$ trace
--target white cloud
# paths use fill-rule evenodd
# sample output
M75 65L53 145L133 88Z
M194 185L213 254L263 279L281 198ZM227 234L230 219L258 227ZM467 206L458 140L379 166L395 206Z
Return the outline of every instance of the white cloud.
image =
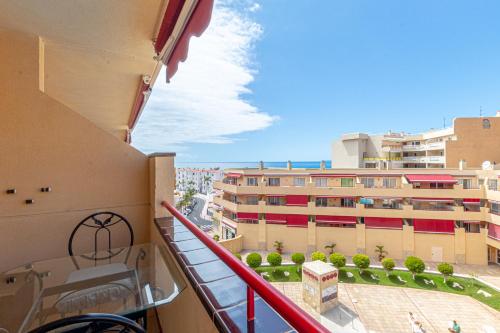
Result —
M220 144L233 142L234 136L240 133L263 129L271 125L276 118L261 111L243 97L251 92L248 87L256 74L252 61L254 44L262 34L262 27L233 7L217 1L213 11L211 23L201 38L191 38L188 58L185 63L180 63L178 71L169 84L165 83L165 72L163 71L158 78L145 110L134 132L133 145L144 152L183 150L183 145L191 143L209 143Z
M261 9L261 5L260 4L256 2L257 3L254 3L250 6L248 10L251 12L256 12L260 10Z

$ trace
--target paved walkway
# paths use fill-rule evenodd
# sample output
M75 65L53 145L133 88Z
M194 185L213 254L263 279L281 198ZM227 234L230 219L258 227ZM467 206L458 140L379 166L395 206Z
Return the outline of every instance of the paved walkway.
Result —
M491 264L487 265L475 265L457 264L453 264L455 274L462 274L473 275L486 282L497 287L500 291L500 265ZM244 260L247 254L253 252L257 252L261 254L264 262L266 262L266 258L269 253L274 251L259 251L243 250L241 253ZM426 263L427 267L426 268L427 271L437 271L437 267L438 263ZM283 264L291 263L291 253L283 253ZM374 257L370 257L372 265L380 265L379 261ZM397 267L404 267L403 260L395 260ZM352 257L347 256L346 259L348 264L352 264ZM306 257L306 261L310 260L310 254Z
M458 321L461 326L463 332L482 332L483 325L488 325L500 333L500 316L498 312L477 301L470 297L441 292L437 292L406 288L340 283L339 288L339 299L341 306L352 313L351 318L360 320L364 327L354 326L350 320L340 323L351 331L381 333L390 333L411 332L408 317L410 310L423 325L427 332L448 332L449 322L454 319ZM302 288L301 283L273 283L274 286L327 327L333 331L338 331L339 325L329 312L320 317L313 309L302 301Z

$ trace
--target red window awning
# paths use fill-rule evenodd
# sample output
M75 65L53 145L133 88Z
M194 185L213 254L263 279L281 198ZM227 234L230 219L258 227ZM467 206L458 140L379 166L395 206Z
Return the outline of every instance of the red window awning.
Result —
M237 214L237 218L240 219L258 220L258 213L252 213L238 212Z
M243 175L242 174L236 173L230 173L226 174L226 177L233 178L239 178Z
M286 205L289 206L307 206L308 204L308 196L306 195L287 195L286 198Z
M417 201L422 202L420 201L433 202L442 202L453 203L454 201L454 199L450 198L412 198L412 201Z
M286 224L287 222L287 215L285 214L278 214L266 213L265 216L266 219L266 223L276 224Z
M480 204L481 199L477 198L464 198L463 201L464 204Z
M314 177L322 177L339 178L352 178L357 176L354 174L312 174L309 176Z
M202 0L197 2L196 6L191 15L179 38L176 43L172 52L164 61L167 66L167 82L171 81L170 80L177 71L179 62L184 62L187 58L189 45L189 41L192 36L200 37L209 25L211 17L214 0Z
M423 183L429 182L432 183L448 183L453 184L457 183L457 180L450 175L444 174L408 174L410 175L405 175L405 176L410 183L416 183L414 182Z
M500 241L500 225L496 225L492 223L489 223L488 226L488 237L495 239Z
M308 215L303 215L289 214L291 215L287 215L287 226L294 227L307 227L308 221Z
M355 216L339 216L321 215L317 215L316 218L316 222L319 223L340 224L356 224L357 220Z
M448 220L426 219L414 219L414 232L440 233L453 234L455 226L453 220Z
M401 218L395 218L373 217L365 217L364 220L366 228L375 228L396 229L402 229L403 221Z

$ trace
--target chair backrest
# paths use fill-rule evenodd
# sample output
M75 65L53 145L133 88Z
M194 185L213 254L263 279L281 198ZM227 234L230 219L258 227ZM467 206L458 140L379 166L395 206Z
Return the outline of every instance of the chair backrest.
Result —
M129 222L122 216L113 212L98 212L90 215L83 219L73 230L69 239L68 246L68 251L70 256L74 256L74 243L77 236L80 232L86 231L85 237L89 237L88 233L93 236L89 241L94 243L92 248L95 253L91 256L79 254L84 258L94 260L102 260L109 259L122 251L111 251L113 247L112 240L112 230L125 229L125 233L128 233L129 238L129 242L128 246L132 246L134 242L134 237L133 230ZM107 243L105 248L99 248L99 235L104 233L105 241L100 243ZM98 251L104 251L104 255L98 256Z

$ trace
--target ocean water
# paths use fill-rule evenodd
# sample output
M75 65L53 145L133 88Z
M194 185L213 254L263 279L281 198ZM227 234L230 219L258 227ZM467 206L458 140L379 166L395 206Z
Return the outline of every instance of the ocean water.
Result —
M258 168L260 162L175 162L175 166L179 168L220 168L222 169L233 168L237 169L242 168ZM311 168L309 169L319 168L321 161L292 161L292 168ZM287 168L287 161L282 162L264 162L264 168ZM329 161L325 161L326 168L331 168L331 161L327 160Z

